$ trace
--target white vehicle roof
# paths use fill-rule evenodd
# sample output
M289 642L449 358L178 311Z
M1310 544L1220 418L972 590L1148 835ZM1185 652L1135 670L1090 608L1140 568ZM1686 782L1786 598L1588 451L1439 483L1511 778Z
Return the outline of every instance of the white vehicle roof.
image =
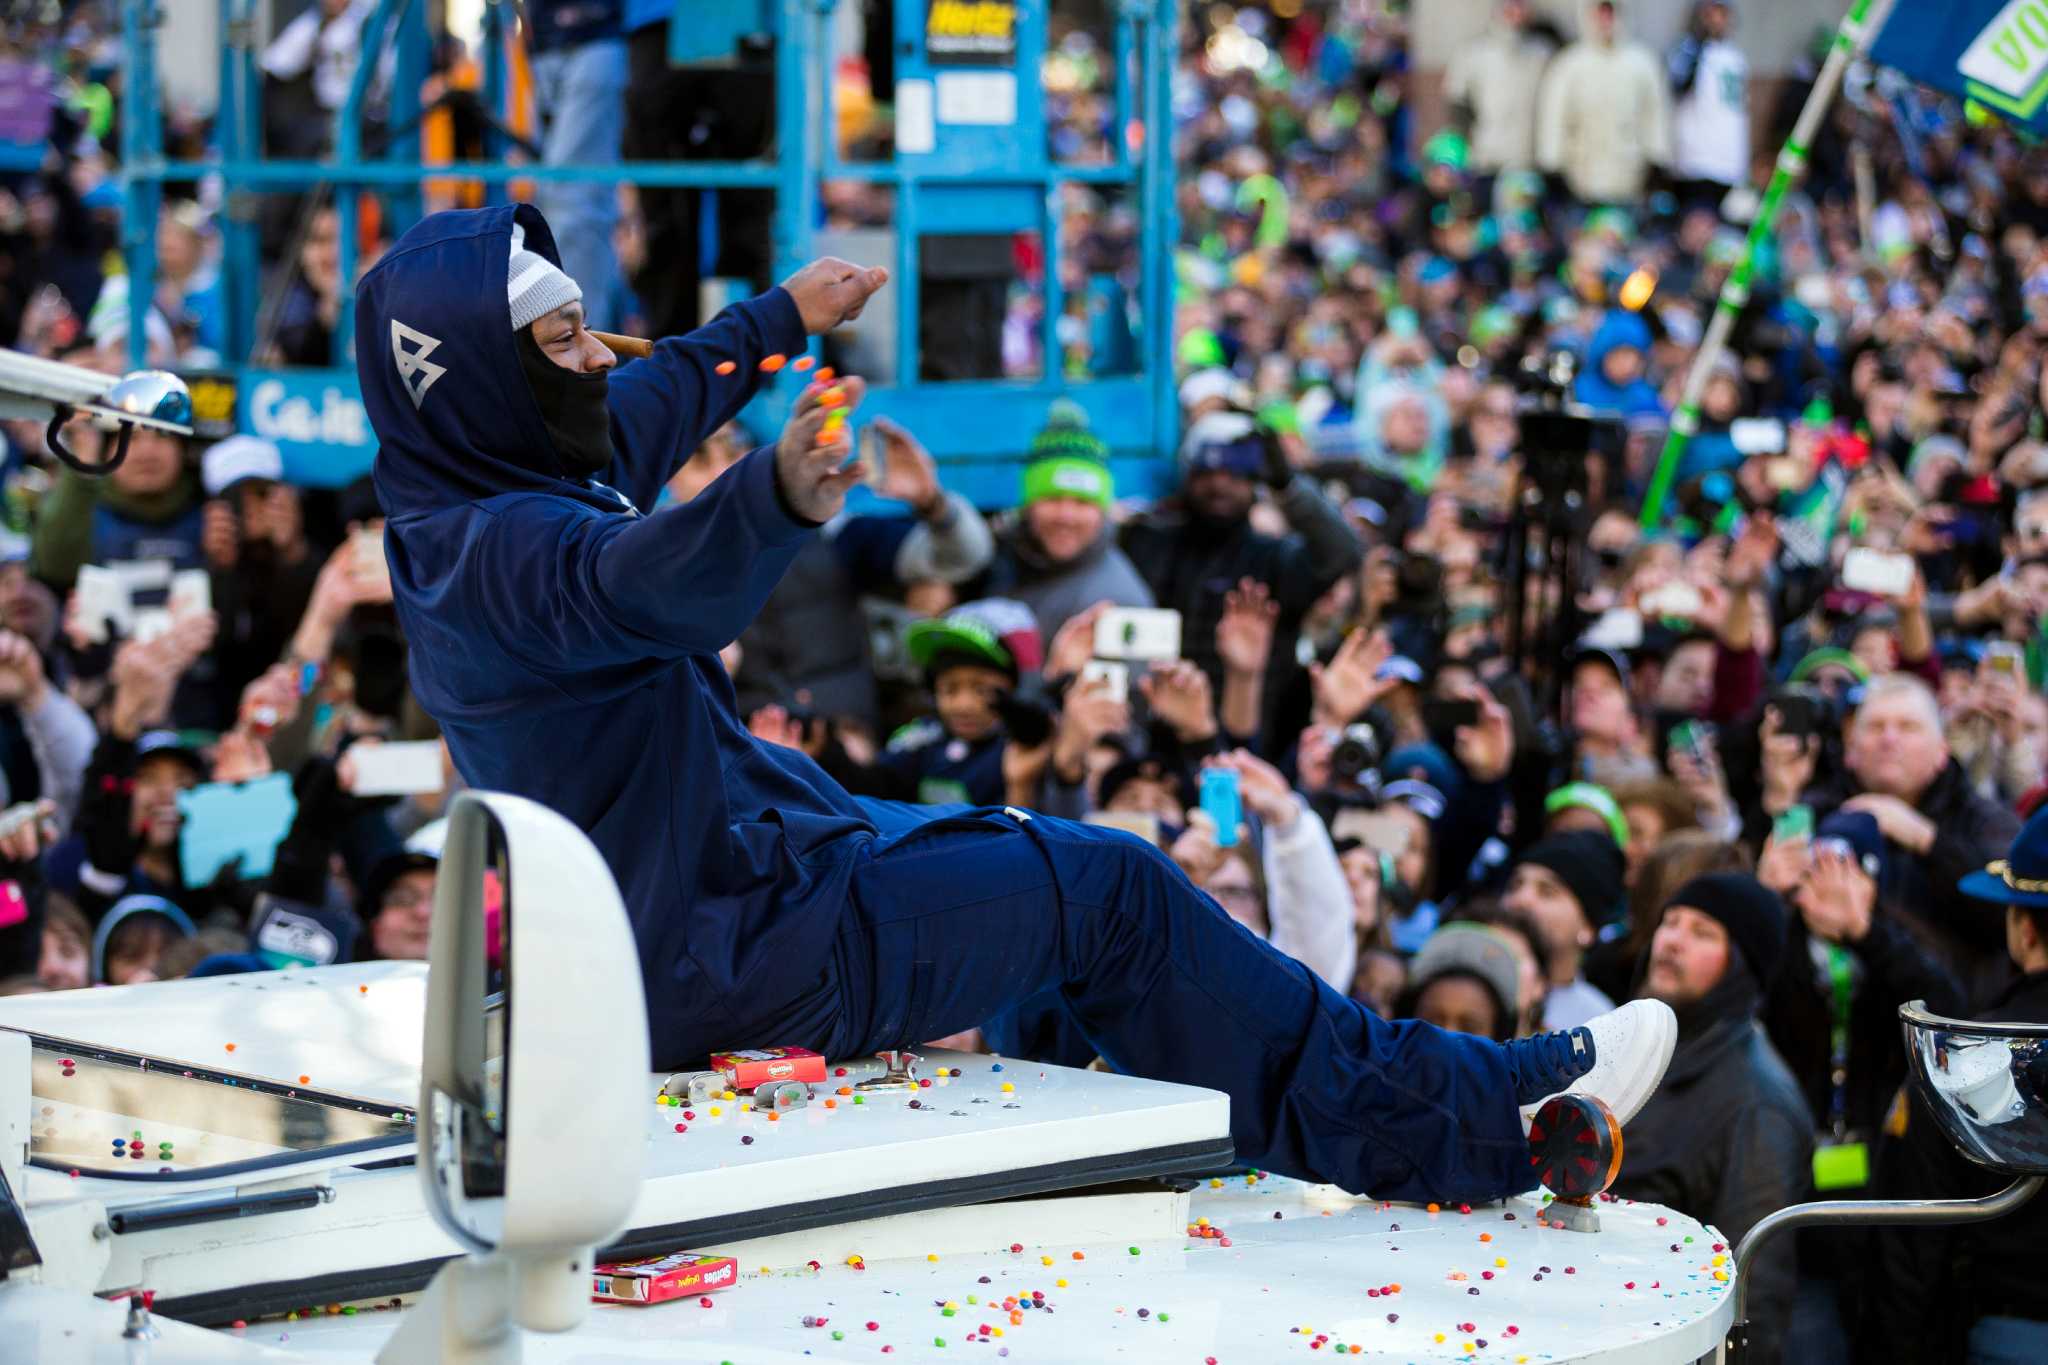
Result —
M657 1359L764 1361L799 1359L956 1359L961 1351L1060 1362L1117 1358L1261 1362L1312 1349L1407 1359L1690 1360L1714 1348L1727 1324L1732 1257L1708 1228L1650 1206L1602 1203L1596 1235L1540 1227L1534 1200L1463 1211L1380 1205L1274 1177L1159 1182L1158 1172L1222 1166L1228 1154L1227 1100L1211 1091L975 1055L932 1054L913 1103L852 1091L879 1063L850 1063L806 1107L771 1118L736 1099L700 1106L656 1102L665 1076L650 1076L645 1130L620 1136L617 1159L640 1162L646 1182L616 1254L650 1255L685 1248L738 1257L739 1283L715 1294L647 1307L601 1306L571 1334L524 1336L532 1360ZM0 1285L0 1340L37 1342L22 1360L72 1362L82 1333L118 1341L122 1309L88 1297L137 1288L156 1292L160 1359L235 1359L238 1345L314 1360L371 1360L397 1319L379 1306L408 1299L456 1247L427 1214L401 1125L387 1146L338 1157L280 1151L271 1165L226 1176L162 1179L31 1167L24 1182L29 1223L44 1261L34 1295L16 1278ZM424 966L382 962L0 1000L0 1026L52 1040L38 1050L35 1118L60 1129L100 1123L92 1142L143 1132L144 1168L158 1165L161 1123L147 1114L56 1113L65 1081L140 1054L232 1104L300 1089L373 1111L410 1109L418 1089ZM86 1150L74 1132L35 1134L30 1149ZM180 1131L173 1177L195 1168ZM1004 1309L1004 1298L1036 1296L1043 1307ZM1189 1236L1199 1218L1218 1234Z

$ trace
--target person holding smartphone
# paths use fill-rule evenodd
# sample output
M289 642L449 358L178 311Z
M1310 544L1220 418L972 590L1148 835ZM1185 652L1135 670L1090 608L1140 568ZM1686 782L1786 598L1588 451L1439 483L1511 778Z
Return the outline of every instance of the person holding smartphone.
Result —
M2047 702L2027 685L2025 652L2020 646L2004 640L1988 641L1961 704L1950 714L1947 733L1953 753L1967 774L1974 790L1988 799L2011 805L2042 782L2048 758L2041 746L2041 722Z

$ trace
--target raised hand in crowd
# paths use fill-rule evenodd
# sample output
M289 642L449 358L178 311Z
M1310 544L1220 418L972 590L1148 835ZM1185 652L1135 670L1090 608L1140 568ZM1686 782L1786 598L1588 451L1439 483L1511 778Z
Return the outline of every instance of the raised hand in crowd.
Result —
M47 695L48 687L44 664L40 654L31 642L13 631L0 630L0 703L11 705L24 712L33 712L39 709Z
M1514 765L1516 746L1512 717L1508 709L1482 684L1473 680L1463 680L1453 690L1457 698L1474 702L1479 706L1479 719L1475 725L1457 727L1453 737L1455 755L1470 777L1481 784L1503 780Z
M237 727L246 729L259 739L278 729L291 724L301 708L300 670L289 664L280 663L272 666L249 683L244 690L237 712Z
M1340 732L1337 728L1313 723L1300 733L1296 753L1296 767L1298 786L1304 792L1314 795L1328 790L1333 776L1331 761L1340 738Z
M244 498L242 506L243 517L241 529L243 541L266 543L273 551L278 562L284 564L295 563L308 553L309 547L305 537L302 508L298 491L286 483L271 484L262 494Z
M0 865L19 866L32 863L58 839L57 808L53 801L40 799L27 808L15 807L0 815Z
M1846 854L1822 846L1814 850L1804 878L1792 900L1814 937L1834 944L1856 944L1869 933L1877 899L1877 884Z
M1055 777L1066 786L1076 786L1085 778L1088 753L1102 738L1128 730L1130 723L1129 703L1113 696L1108 678L1085 679L1069 689L1053 741L1052 765Z
M1775 832L1767 837L1757 867L1757 878L1764 885L1788 900L1805 877L1809 865L1811 837L1804 835L1782 841Z
M1668 754L1668 766L1672 776L1692 800L1705 827L1716 830L1727 830L1737 822L1737 816L1713 731L1700 729L1698 749L1682 745L1672 745Z
M222 572L231 570L239 563L241 548L241 528L234 509L224 499L210 499L202 508L201 549L210 568Z
M823 725L808 725L782 706L771 703L754 711L747 719L749 732L756 738L765 742L797 750L816 758L823 752L826 742L826 731Z
M1215 634L1217 653L1227 673L1262 676L1267 668L1280 609L1264 583L1251 578L1245 578L1226 593L1223 610Z
M1095 626L1100 616L1114 604L1105 599L1095 603L1065 621L1054 635L1048 648L1042 674L1050 684L1078 675L1093 656Z
M1346 637L1328 664L1310 664L1314 718L1318 724L1342 728L1356 719L1397 685L1399 681L1378 676L1392 655L1392 644L1384 632L1354 631Z
M1780 537L1774 518L1765 512L1757 512L1747 517L1742 529L1729 546L1720 566L1722 579L1730 589L1753 591L1766 585L1768 573L1778 554Z
M876 416L872 423L877 434L882 467L878 491L882 496L906 503L920 518L931 518L942 508L944 495L936 462L925 447L910 431L886 416Z
M1012 737L1005 743L1001 757L1001 770L1008 804L1023 807L1039 806L1044 779L1051 766L1054 751L1055 737L1049 734L1040 744L1026 747Z
M217 630L217 618L209 611L179 617L167 631L149 641L124 641L114 653L111 671L113 687L111 730L120 738L133 741L145 730L165 723L179 681L210 646Z
M1819 736L1793 734L1786 730L1782 714L1775 705L1767 705L1760 731L1761 806L1765 813L1776 816L1798 802L1816 780L1821 744Z
M215 745L211 778L215 782L236 783L248 782L268 775L274 770L267 747L246 729L235 728L222 733Z
M368 528L351 526L351 535L329 554L316 579L314 588L290 648L290 657L301 662L324 663L331 654L334 638L352 610L361 605L387 604L393 599L389 572L377 572L377 565L365 565L355 532L370 529L381 530L382 522L372 522Z
M1280 612L1265 583L1246 577L1226 593L1224 607L1215 633L1216 649L1224 669L1224 683L1219 716L1223 728L1233 737L1246 738L1259 734L1264 700L1264 683Z
M1155 666L1140 679L1139 689L1156 718L1166 724L1184 745L1201 745L1213 740L1217 733L1217 721L1210 680L1203 670L1187 660L1173 660Z
M1204 767L1219 767L1238 773L1241 802L1269 831L1282 832L1292 828L1302 809L1299 798L1278 769L1243 748L1238 748L1217 755L1206 761Z
M1228 853L1218 842L1216 822L1207 812L1198 808L1192 808L1186 812L1186 824L1168 853L1189 879L1199 885L1207 881L1223 863Z

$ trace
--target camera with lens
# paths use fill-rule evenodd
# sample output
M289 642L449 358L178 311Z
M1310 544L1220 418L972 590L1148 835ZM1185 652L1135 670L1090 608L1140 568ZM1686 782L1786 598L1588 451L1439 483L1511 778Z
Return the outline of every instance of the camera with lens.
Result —
M1334 782L1362 789L1376 798L1380 783L1380 769L1391 747L1388 737L1391 732L1386 716L1375 707L1359 719L1344 727L1331 754L1331 774Z
M1382 758L1375 733L1369 724L1355 723L1345 727L1331 757L1332 776L1347 783L1357 783L1362 774L1376 771Z
M1579 360L1572 351L1557 347L1543 356L1527 356L1513 378L1518 392L1518 443L1526 478L1540 497L1543 509L1555 520L1579 509L1589 491L1587 460L1594 456L1611 463L1621 455L1626 439L1626 427L1618 417L1596 415L1571 400Z

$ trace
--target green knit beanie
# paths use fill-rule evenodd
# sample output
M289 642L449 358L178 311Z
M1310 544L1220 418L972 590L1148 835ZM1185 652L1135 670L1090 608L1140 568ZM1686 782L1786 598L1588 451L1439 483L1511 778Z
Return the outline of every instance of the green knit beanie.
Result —
M1034 437L1027 451L1027 463L1024 470L1022 506L1055 497L1074 498L1108 508L1114 500L1113 478L1106 462L1109 447L1089 427L1086 412L1071 399L1061 398L1051 405L1044 428Z

